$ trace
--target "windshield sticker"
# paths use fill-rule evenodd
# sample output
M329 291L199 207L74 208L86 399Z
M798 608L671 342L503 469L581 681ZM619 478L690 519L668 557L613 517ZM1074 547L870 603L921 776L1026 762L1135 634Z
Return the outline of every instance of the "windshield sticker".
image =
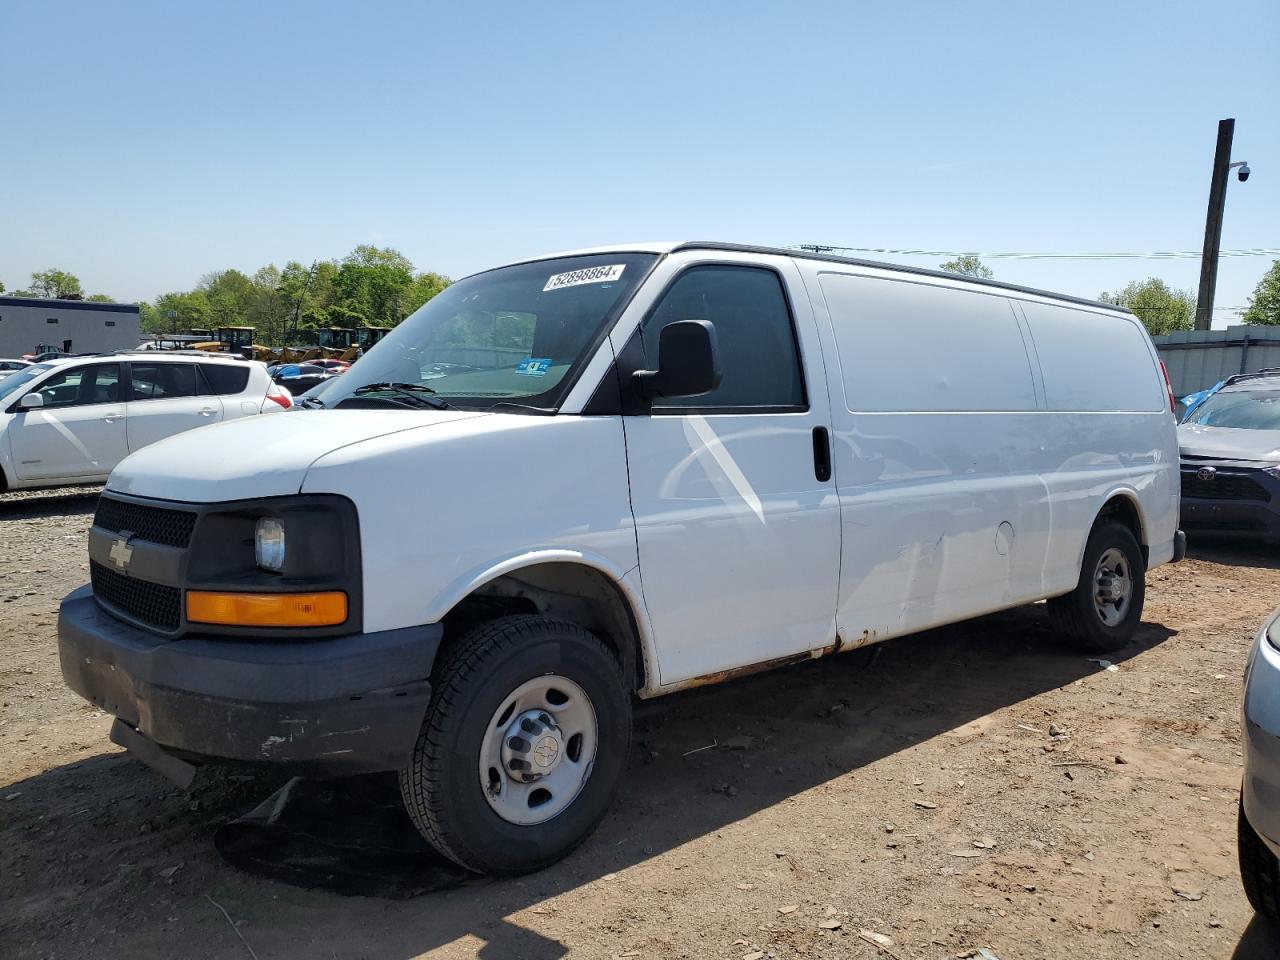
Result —
M551 358L527 358L520 361L515 369L515 373L522 376L543 377L547 374L552 362Z
M553 275L548 279L543 289L544 292L585 284L610 282L618 280L624 271L625 264L594 267Z

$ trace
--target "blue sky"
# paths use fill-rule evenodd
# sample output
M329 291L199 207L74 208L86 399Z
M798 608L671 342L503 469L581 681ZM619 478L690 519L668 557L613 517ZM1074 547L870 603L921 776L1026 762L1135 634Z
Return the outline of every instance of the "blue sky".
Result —
M923 249L1000 251L1195 250L1201 246L1216 122L1236 116L1235 158L1249 160L1255 176L1229 188L1223 247L1280 247L1280 2L1241 0L1215 7L1202 2L942 3L798 3L488 4L82 3L6 1L0 10L0 278L12 291L34 270L56 265L80 275L87 288L132 301L191 286L208 270L341 256L359 242L396 246L420 267L458 276L503 261L555 250L624 240L683 238ZM992 261L997 277L1088 296L1152 275L1194 289L1199 261ZM1243 304L1269 260L1224 259L1216 301L1221 308Z

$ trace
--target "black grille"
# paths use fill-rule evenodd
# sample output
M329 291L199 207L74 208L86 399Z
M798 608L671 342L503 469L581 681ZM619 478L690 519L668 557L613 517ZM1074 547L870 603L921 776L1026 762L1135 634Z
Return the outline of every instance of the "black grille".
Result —
M141 622L165 631L177 631L181 621L181 589L123 576L95 562L91 562L90 567L92 585L95 596L105 604Z
M104 495L100 498L94 521L95 525L114 532L129 531L142 540L185 549L188 545L196 519L196 513L173 509L154 507L112 499Z
M1199 478L1196 471L1187 470L1181 473L1182 497L1192 499L1235 500L1267 502L1272 498L1267 490L1251 477L1236 473L1218 472L1213 479L1203 480Z

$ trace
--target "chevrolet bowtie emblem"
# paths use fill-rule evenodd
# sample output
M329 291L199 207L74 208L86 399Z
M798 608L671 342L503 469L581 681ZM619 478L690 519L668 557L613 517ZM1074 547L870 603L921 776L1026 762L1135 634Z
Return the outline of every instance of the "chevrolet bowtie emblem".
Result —
M123 571L128 567L134 550L129 544L129 536L114 539L109 552L109 558L118 569Z

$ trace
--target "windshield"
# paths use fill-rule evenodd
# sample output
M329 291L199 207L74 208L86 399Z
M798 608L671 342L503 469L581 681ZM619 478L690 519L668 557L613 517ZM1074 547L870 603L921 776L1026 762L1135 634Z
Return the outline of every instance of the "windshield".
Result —
M1185 422L1207 426L1246 429L1280 430L1280 391L1242 391L1238 392L1219 392L1208 398L1192 412Z
M34 380L49 372L53 367L46 365L35 365L3 377L0 381L0 400L4 399L25 387Z
M452 408L487 409L505 401L529 407L554 408L560 404L578 372L656 258L654 254L614 253L553 259L495 269L453 283L395 328L346 372L308 395L330 408L343 404L403 406L407 401L403 392L374 389L368 385L398 384L427 389Z

